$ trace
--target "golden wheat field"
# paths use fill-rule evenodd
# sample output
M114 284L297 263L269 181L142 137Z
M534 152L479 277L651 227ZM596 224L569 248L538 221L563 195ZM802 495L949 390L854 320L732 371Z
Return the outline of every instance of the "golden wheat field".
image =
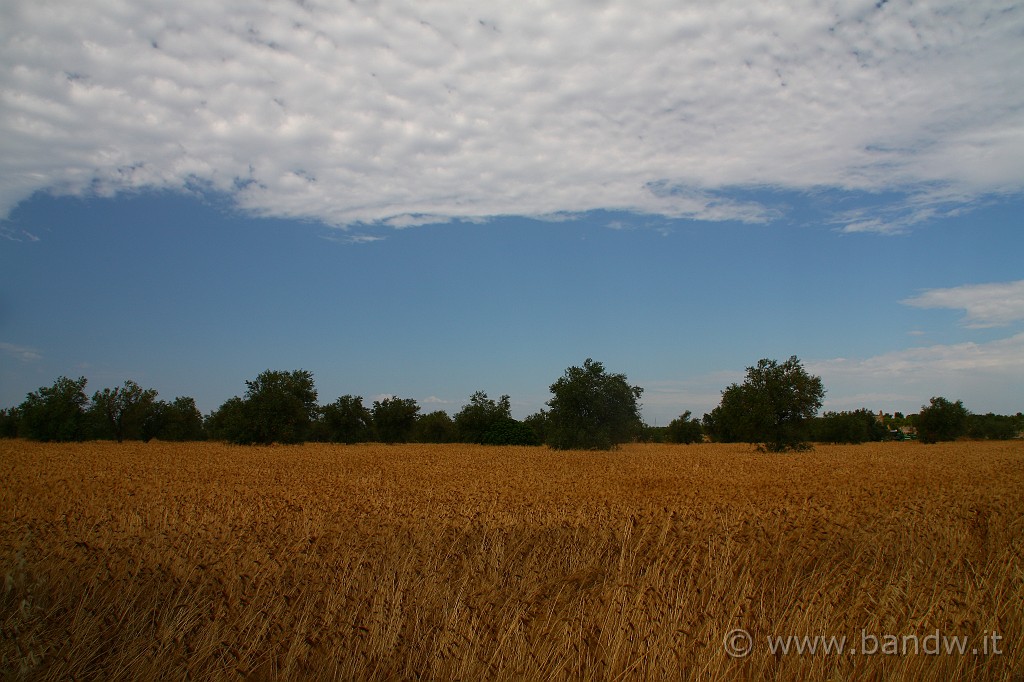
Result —
M46 444L0 440L0 554L5 580L0 613L3 676L10 679L434 679L438 680L801 679L1024 679L1024 449L1021 442L820 446L808 453L767 456L745 445L630 445L609 453L463 445L237 447L210 443ZM783 652L775 637L844 638L841 649ZM934 650L940 637L967 642L965 651Z

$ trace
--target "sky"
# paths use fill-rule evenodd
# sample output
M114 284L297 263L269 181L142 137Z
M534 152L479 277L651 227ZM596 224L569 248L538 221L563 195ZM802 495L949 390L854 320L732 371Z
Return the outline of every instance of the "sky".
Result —
M825 410L918 411L933 395L961 401L974 413L1024 411L1024 68L1024 6L1012 1L908 0L682 3L672 0L543 2L244 0L201 2L9 0L0 9L0 407L13 406L60 375L89 378L88 393L132 379L168 400L187 394L209 413L265 369L312 371L323 404L345 395L415 398L423 410L457 412L475 390L509 396L517 419L542 409L563 370L590 357L642 387L644 420L661 426L687 410L700 417L759 359L797 357L826 385Z

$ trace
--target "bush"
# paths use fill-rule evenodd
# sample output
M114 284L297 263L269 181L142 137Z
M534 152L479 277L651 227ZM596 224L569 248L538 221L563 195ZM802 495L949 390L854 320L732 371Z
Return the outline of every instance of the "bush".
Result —
M667 428L667 441L673 443L688 444L703 442L703 430L700 421L696 419L691 419L691 412L687 411L672 421Z
M967 435L971 438L977 439L1008 440L1016 438L1024 429L1024 419L1020 414L1013 416L996 415L991 412L984 415L969 414L968 419Z
M851 412L827 412L813 422L812 431L814 440L825 443L846 443L855 444L887 440L890 436L888 431L885 427L872 412L866 409L861 409Z
M528 425L511 418L508 418L492 425L491 429L483 436L482 443L489 445L510 445L533 446L540 445L540 442L532 428Z

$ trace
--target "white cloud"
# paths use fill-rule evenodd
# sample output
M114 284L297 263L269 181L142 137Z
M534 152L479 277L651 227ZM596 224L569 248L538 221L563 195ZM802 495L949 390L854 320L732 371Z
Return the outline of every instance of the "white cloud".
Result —
M909 348L862 359L836 358L805 363L808 371L821 376L827 392L825 409L850 409L861 406L877 409L915 410L932 396L943 395L951 399L962 399L971 411L1015 412L1024 408L1024 332L1009 337L984 343L970 342ZM863 402L865 396L877 396L877 403Z
M921 308L934 308L961 309L966 310L965 325L972 328L983 328L1007 325L1024 320L1024 279L1010 282L965 285L958 287L926 290L916 296L903 300L903 304Z
M342 236L331 234L323 235L320 237L328 241L342 243L359 244L370 243L387 239L384 236L355 233L349 233Z
M809 373L821 377L826 391L823 412L861 409L909 412L917 412L931 397L941 395L951 399L962 399L969 410L978 412L1016 413L1024 408L1024 332L1010 337L985 343L967 343L913 347L865 358L839 358L804 361L804 367ZM699 418L720 403L722 391L732 383L741 383L746 379L744 371L723 371L709 373L684 380L641 382L645 389L642 398L644 417L648 423L664 425L687 409Z
M23 362L33 362L42 359L42 355L39 350L31 347L23 346L4 342L0 342L0 351Z
M887 235L894 235L906 233L919 224L938 219L954 217L961 214L966 210L965 205L974 199L971 195L961 192L933 190L920 190L912 195L881 206L863 207L838 213L830 220L834 224L841 225L839 231L846 233L875 233Z
M859 215L845 230L898 231L943 203L935 195L965 197L1024 190L1024 68L1024 7L1008 0L876 3L872 0L806 0L788 3L569 0L545 5L504 0L483 4L466 0L327 3L304 1L99 0L92 2L9 0L0 10L0 215L36 191L110 194L131 189L204 187L230 193L239 206L257 214L314 219L341 226L365 222L400 226L510 214L542 217L603 208L671 216L766 221L773 214L760 205L723 199L722 189L765 186L795 189L895 190L913 195L921 205L896 217Z
M18 229L8 225L0 225L0 237L9 241L20 242L37 242L41 239L34 234L23 229Z
M1010 337L985 343L967 342L955 344L924 346L890 352L862 360L852 360L841 358L807 364L809 369L822 375L876 377L892 377L910 380L919 380L934 376L967 373L985 373L1024 376L1024 332Z

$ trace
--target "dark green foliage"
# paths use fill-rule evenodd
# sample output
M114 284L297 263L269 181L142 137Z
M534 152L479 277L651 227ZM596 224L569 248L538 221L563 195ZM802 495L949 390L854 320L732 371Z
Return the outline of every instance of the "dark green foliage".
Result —
M535 440L540 444L547 442L548 420L548 413L545 409L528 416L522 422L532 430Z
M890 435L883 422L879 421L875 414L865 408L854 411L838 412L827 412L813 421L812 428L813 439L819 442L828 443L846 443L855 444L887 440Z
M244 399L236 397L230 399L208 418L207 424L210 436L241 444L302 443L312 435L312 427L318 414L317 395L312 374L305 370L296 370L291 372L267 370L257 376L254 381L245 381L248 389Z
M176 397L173 402L157 401L150 412L150 416L143 425L142 438L147 441L153 438L164 441L193 441L205 439L205 433L202 416L195 403L194 399L190 397Z
M333 403L322 408L320 420L320 438L329 442L352 443L366 442L372 440L373 434L373 422L371 412L364 406L362 396L345 395L340 397Z
M498 401L490 400L484 391L477 391L470 397L470 401L455 415L454 421L460 442L483 443L486 436L499 424L511 419L510 396L502 395Z
M204 422L204 427L208 437L217 440L222 440L234 443L249 443L253 441L248 439L251 430L248 426L245 403L240 397L234 396L226 401L216 410L208 415Z
M942 397L933 397L928 406L922 407L917 420L917 427L919 439L925 443L931 443L955 440L967 433L969 413L959 400L954 403Z
M20 419L20 411L16 408L0 409L0 438L16 438L18 435L18 430Z
M529 425L511 418L507 418L492 424L490 429L482 438L482 444L493 445L511 445L534 446L541 444L534 431Z
M703 429L699 420L691 418L691 412L687 409L682 415L671 422L667 428L667 432L666 437L668 442L686 444L698 443L703 442Z
M731 399L727 401L725 399L727 391L722 393L723 399L710 413L706 413L702 419L702 428L712 441L728 443L742 442L748 429L745 424L747 416L742 409L741 400L733 393L729 393Z
M89 412L93 419L96 437L115 440L121 442L126 439L139 440L144 438L144 426L153 416L154 405L156 401L157 391L150 389L143 389L132 380L127 380L122 387L106 388L94 394Z
M420 408L414 399L404 399L393 397L373 402L372 414L373 422L378 439L385 443L401 443L408 442L412 438Z
M645 424L642 427L638 437L639 442L648 443L662 443L669 442L669 430L667 426L653 426Z
M335 442L470 442L498 445L531 445L545 443L556 449L608 449L626 441L696 443L706 436L716 441L763 443L763 449L778 451L806 448L808 440L836 443L863 443L901 436L900 428L927 443L964 437L979 439L1008 439L1024 437L1024 415L971 415L961 403L935 398L917 414L877 415L866 409L815 416L825 394L819 377L807 375L796 356L781 364L765 359L748 369L744 384L732 384L722 392L722 402L699 422L688 411L664 427L645 426L638 415L642 388L630 386L623 374L607 374L602 364L587 358L582 367L571 367L550 387L553 395L547 407L520 422L512 418L508 394L494 400L477 390L454 418L440 410L420 417L415 399L386 398L367 410L360 396L346 395L320 409L311 372L265 371L247 385L245 398L231 398L204 419L191 397L179 397L169 403L155 399L158 393L127 380L122 387L97 391L89 401L84 391L87 379L59 377L53 385L28 394L18 407L0 410L0 438L23 437L47 441L67 441L97 438L184 441L209 437L237 443L300 443L308 439Z
M32 439L44 441L74 441L83 440L89 436L85 411L88 399L84 391L87 381L84 376L74 380L60 376L51 387L42 387L36 392L30 392L19 408L21 418L19 422L19 434Z
M582 367L569 367L563 376L549 387L554 396L548 403L549 408L546 441L554 449L610 449L637 436L642 428L639 410L639 400L644 389L629 385L625 374L608 374L601 363L588 358Z
M1024 430L1024 416L1020 413L1013 416L996 415L991 412L984 415L969 414L968 419L968 427L967 432L969 437L975 439L1007 440L1020 437Z
M290 372L266 370L253 381L246 381L247 389L245 401L245 410L251 432L246 440L257 443L300 443L305 441L318 412L317 396L312 373L305 370L297 370Z
M809 438L808 423L821 407L825 391L820 378L807 373L796 356L781 364L773 360L761 359L756 367L748 367L746 379L742 385L734 383L723 391L721 404L704 417L704 429L715 441L761 443L764 449L773 452L806 449L810 447L806 442Z
M414 433L414 441L424 443L448 443L457 441L457 431L454 421L446 412L439 410L421 416L416 422Z

